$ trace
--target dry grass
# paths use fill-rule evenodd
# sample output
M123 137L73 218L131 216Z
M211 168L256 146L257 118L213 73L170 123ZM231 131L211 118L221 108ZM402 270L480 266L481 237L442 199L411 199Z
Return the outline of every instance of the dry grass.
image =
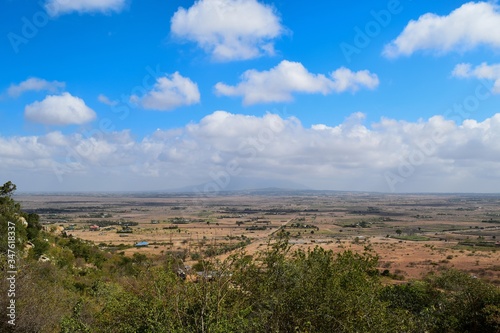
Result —
M430 195L376 195L355 193L306 195L297 193L293 195L280 196L236 195L199 199L187 196L143 197L123 196L26 196L18 197L24 208L39 213L47 228L66 228L65 233L103 245L117 246L121 244L126 254L131 254L137 251L153 255L171 251L185 251L188 261L192 254L201 253L208 247L229 245L248 239L252 240L244 249L251 254L263 248L276 231L283 227L295 249L320 246L338 253L345 250L362 251L372 251L380 257L381 269L388 269L392 272L400 271L406 278L417 278L430 271L450 267L467 271L494 282L499 282L500 247L495 247L496 240L500 238L500 223L484 222L500 220L500 196ZM88 231L89 225L103 221L124 222L137 222L130 234L116 233L122 226L113 224L113 230ZM132 246L139 241L150 242L150 247L137 249ZM171 224L178 220L187 221L187 224ZM71 225L76 225L74 230L68 230Z

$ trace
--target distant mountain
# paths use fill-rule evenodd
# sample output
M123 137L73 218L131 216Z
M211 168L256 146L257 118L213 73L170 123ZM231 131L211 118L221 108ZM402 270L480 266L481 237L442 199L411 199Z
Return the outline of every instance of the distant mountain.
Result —
M312 190L311 188L295 182L277 179L260 179L244 177L233 177L229 179L219 179L196 185L183 187L176 189L168 190L168 192L194 193L212 195L225 192L252 191L262 191L269 192L297 190L301 191L304 190Z

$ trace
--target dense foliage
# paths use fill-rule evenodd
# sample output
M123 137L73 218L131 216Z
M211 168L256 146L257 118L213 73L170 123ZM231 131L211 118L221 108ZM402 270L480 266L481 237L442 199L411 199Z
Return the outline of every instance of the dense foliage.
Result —
M0 191L0 221L3 232L6 221L16 221L21 216L26 219L28 225L18 224L18 249L25 249L18 259L16 332L214 332L453 332L500 332L500 292L498 288L459 271L447 271L439 275L430 275L425 280L385 286L377 268L377 257L370 253L359 254L348 251L337 255L318 247L309 251L292 251L284 232L266 250L252 257L240 251L224 261L210 260L200 261L198 268L204 270L205 274L188 276L187 280L179 277L178 270L183 264L175 255L168 254L157 258L150 258L138 253L131 257L105 252L90 243L62 235L57 236L40 231L37 217L24 214L11 196L15 186L7 183ZM1 286L2 294L6 289L5 250L2 246L0 267L2 273ZM12 328L2 315L0 331L7 332ZM37 259L42 253L49 258L50 262L41 262ZM4 297L0 297L0 308L5 309L7 305ZM29 240L35 247L24 247Z

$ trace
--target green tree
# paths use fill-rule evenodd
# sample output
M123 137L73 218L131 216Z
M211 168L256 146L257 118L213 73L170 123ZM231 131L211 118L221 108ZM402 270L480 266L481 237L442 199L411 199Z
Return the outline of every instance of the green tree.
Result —
M0 197L11 197L17 188L15 184L14 184L10 181L8 181L0 187Z
M9 237L4 237L12 235L8 232L14 232L14 237L10 237L15 240L15 248L17 252L22 250L27 239L27 231L20 219L21 207L19 203L15 202L12 198L13 194L17 187L11 182L9 181L0 187L0 235L3 235L0 240L0 252L6 254L8 249Z
M439 312L434 313L435 326L440 330L447 330L457 332L500 332L500 290L496 287L461 271L453 270L449 270L438 276L430 276L428 280L432 287L445 291L437 306Z
M357 254L349 251L338 255L319 247L307 251L297 250L292 253L286 237L282 237L243 271L239 276L239 289L245 291L242 297L247 300L246 304L251 308L251 332L382 332L409 331L414 325L411 316L403 311L393 311L378 297L382 288L377 269L377 258L367 253ZM263 265L257 263L262 261Z

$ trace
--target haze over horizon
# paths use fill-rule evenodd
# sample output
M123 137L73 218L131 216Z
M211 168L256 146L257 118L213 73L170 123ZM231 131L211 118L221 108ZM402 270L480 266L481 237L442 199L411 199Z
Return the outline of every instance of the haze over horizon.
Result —
M498 1L451 1L447 2L402 0L347 2L320 0L307 4L296 1L218 0L181 1L90 0L43 0L38 2L3 0L1 41L0 114L0 175L4 182L11 180L21 192L152 191L186 188L209 193L233 189L275 187L346 191L500 193L500 6Z

